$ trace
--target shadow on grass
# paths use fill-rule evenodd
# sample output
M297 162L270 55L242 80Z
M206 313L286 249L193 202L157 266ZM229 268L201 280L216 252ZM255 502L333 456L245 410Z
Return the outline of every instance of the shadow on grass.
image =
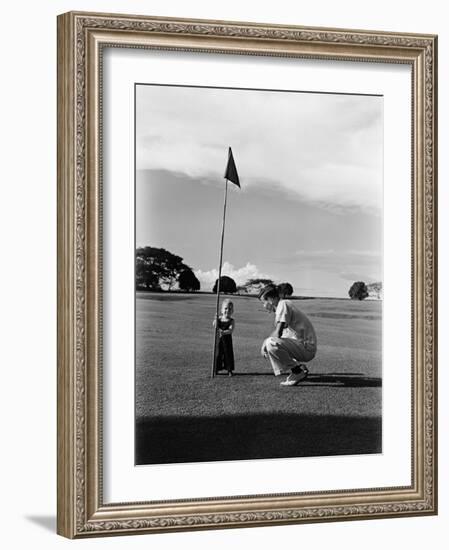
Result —
M300 384L302 385L315 386L328 386L361 387L382 387L382 379L377 377L368 377L360 373L333 373L331 374L310 374L305 381ZM273 372L248 372L242 373L238 372L234 372L233 377L244 376L273 376ZM219 373L215 376L227 376L227 373Z
M356 374L340 373L342 374L333 373L331 374L310 374L302 384L302 385L327 386L361 387L382 387L382 382L381 378L375 377L368 377L361 374Z
M267 376L274 377L273 372L269 371L263 372L259 371L249 372L235 372L234 370L233 375L238 377L243 376ZM215 375L217 376L228 376L227 372L220 372Z
M316 416L286 413L276 414L252 414L210 417L155 417L138 420L136 424L136 465L212 461L344 455L371 454L382 452L381 441L382 423L381 418L368 417L364 418L335 416Z

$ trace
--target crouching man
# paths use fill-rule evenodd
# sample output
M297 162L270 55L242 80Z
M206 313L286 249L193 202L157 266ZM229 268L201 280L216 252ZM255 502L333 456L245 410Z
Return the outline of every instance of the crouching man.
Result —
M308 374L308 370L304 364L310 361L315 357L317 348L317 341L314 328L308 317L295 306L291 300L280 299L278 288L274 285L268 285L261 290L258 297L267 312L275 314L275 330L263 343L261 350L262 355L270 360L273 371L276 376L288 374L287 379L280 383L284 386L294 386L306 378Z

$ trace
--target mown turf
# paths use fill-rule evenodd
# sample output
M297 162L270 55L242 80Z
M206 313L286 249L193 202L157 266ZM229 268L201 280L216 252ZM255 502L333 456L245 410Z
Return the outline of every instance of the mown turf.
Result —
M269 363L260 356L261 341L272 331L273 317L267 314L255 298L234 296L236 327L234 335L236 374L231 378L221 375L210 378L213 336L212 321L215 310L215 297L211 295L164 294L138 293L136 303L136 463L140 464L348 454L376 453L381 451L381 302L321 299L299 300L295 304L307 313L315 326L318 339L318 354L309 365L310 377L299 386L291 388L279 387L280 378L273 376Z

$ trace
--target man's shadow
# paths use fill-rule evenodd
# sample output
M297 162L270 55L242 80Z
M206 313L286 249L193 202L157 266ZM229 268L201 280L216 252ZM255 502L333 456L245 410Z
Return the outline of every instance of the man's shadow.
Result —
M336 373L326 374L311 374L304 380L304 384L315 386L333 386L356 387L382 387L382 379L378 377L372 377L366 376L362 373Z
M362 373L318 373L316 374L309 374L307 378L301 382L301 385L317 386L346 387L382 387L382 379L378 377L370 377L366 376ZM273 376L273 372L262 372L234 372L232 376Z

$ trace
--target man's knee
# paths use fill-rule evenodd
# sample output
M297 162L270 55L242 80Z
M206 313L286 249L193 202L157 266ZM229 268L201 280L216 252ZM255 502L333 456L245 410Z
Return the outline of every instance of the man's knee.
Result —
M282 343L280 338L273 337L269 337L266 341L266 349L268 353L274 353L280 349Z

